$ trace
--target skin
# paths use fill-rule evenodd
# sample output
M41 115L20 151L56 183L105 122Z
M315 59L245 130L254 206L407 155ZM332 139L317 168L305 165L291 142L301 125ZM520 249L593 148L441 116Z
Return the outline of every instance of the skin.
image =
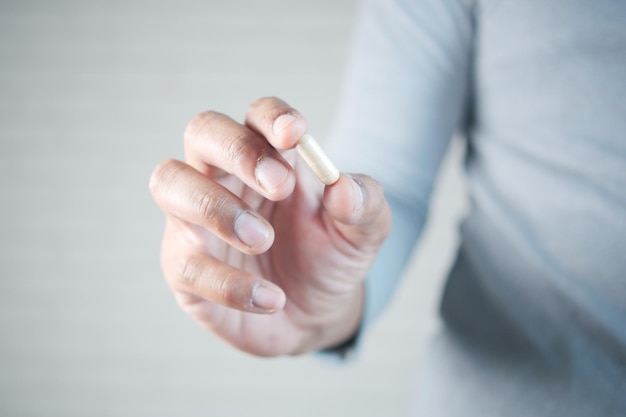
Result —
M180 307L204 327L239 349L260 356L297 354L341 344L357 331L363 311L364 280L381 245L391 229L391 214L381 186L369 176L343 174L335 184L325 187L296 156L293 149L307 128L306 121L299 112L278 98L261 98L249 106L243 125L218 112L203 112L194 117L186 127L184 137L185 161L167 160L156 166L150 180L150 190L156 202L164 212L167 220L162 244L161 265L164 276Z

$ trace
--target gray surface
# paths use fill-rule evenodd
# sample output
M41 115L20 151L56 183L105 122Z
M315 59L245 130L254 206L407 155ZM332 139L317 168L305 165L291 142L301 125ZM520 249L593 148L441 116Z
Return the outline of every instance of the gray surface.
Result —
M311 358L259 359L237 352L199 328L177 308L161 277L157 260L163 219L148 193L147 184L152 167L167 156L182 157L181 134L188 119L202 109L213 108L241 118L248 103L258 96L275 95L285 98L307 115L313 133L322 138L329 130L353 13L353 1L241 1L113 2L1 2L0 13L0 416L157 416L161 415L210 416L409 416L422 342L436 325L434 313L440 278L446 269L455 240L452 223L459 212L458 148L452 157L423 248L409 273L418 277L406 281L393 307L369 334L360 361L345 367L329 366Z

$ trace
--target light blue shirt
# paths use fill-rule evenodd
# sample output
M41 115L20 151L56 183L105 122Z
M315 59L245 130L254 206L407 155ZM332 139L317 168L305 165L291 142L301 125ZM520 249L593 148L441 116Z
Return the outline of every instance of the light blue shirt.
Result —
M463 132L468 142L466 169L471 208L461 228L461 247L444 294L441 310L447 329L432 345L422 374L418 405L419 416L626 416L626 0L373 0L364 2L331 151L343 170L368 173L383 184L393 208L394 228L368 279L364 330L385 306L425 222L433 181L453 132Z

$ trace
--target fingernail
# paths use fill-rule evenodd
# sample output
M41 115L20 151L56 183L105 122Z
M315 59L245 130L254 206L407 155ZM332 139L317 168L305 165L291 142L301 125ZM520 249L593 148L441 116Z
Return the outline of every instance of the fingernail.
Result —
M273 126L273 131L275 135L280 135L286 128L288 126L294 122L297 118L293 115L288 113L280 116L274 121Z
M291 130L292 134L296 135L298 139L306 132L306 123L303 119L287 113L280 116L274 121L273 126L273 131L276 136L284 135L288 128Z
M237 218L234 226L235 232L238 238L249 247L258 247L265 243L269 237L270 233L267 226L258 218L254 215L244 210Z
M288 168L282 163L271 157L267 156L261 158L258 162L255 171L256 179L263 188L268 191L272 191L285 181L289 172Z
M350 175L349 176L352 181L352 186L354 191L353 194L353 202L355 211L359 211L363 207L365 196L364 187L361 181L354 177Z
M261 283L256 283L253 289L252 296L252 304L257 308L268 311L273 311L281 309L284 303L284 293L278 289L269 287Z

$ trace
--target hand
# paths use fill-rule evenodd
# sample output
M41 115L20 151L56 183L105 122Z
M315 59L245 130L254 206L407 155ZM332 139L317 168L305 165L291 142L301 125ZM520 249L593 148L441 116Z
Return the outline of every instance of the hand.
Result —
M164 275L182 309L205 327L240 349L261 356L295 354L337 345L351 337L358 328L362 312L364 279L391 226L391 214L380 185L368 176L343 174L335 184L324 187L292 150L307 128L305 118L278 98L263 98L254 103L248 108L244 126L217 112L204 112L192 119L185 130L184 139L186 162L167 160L158 165L151 176L150 188L155 200L165 213L167 220L162 246L161 264Z

